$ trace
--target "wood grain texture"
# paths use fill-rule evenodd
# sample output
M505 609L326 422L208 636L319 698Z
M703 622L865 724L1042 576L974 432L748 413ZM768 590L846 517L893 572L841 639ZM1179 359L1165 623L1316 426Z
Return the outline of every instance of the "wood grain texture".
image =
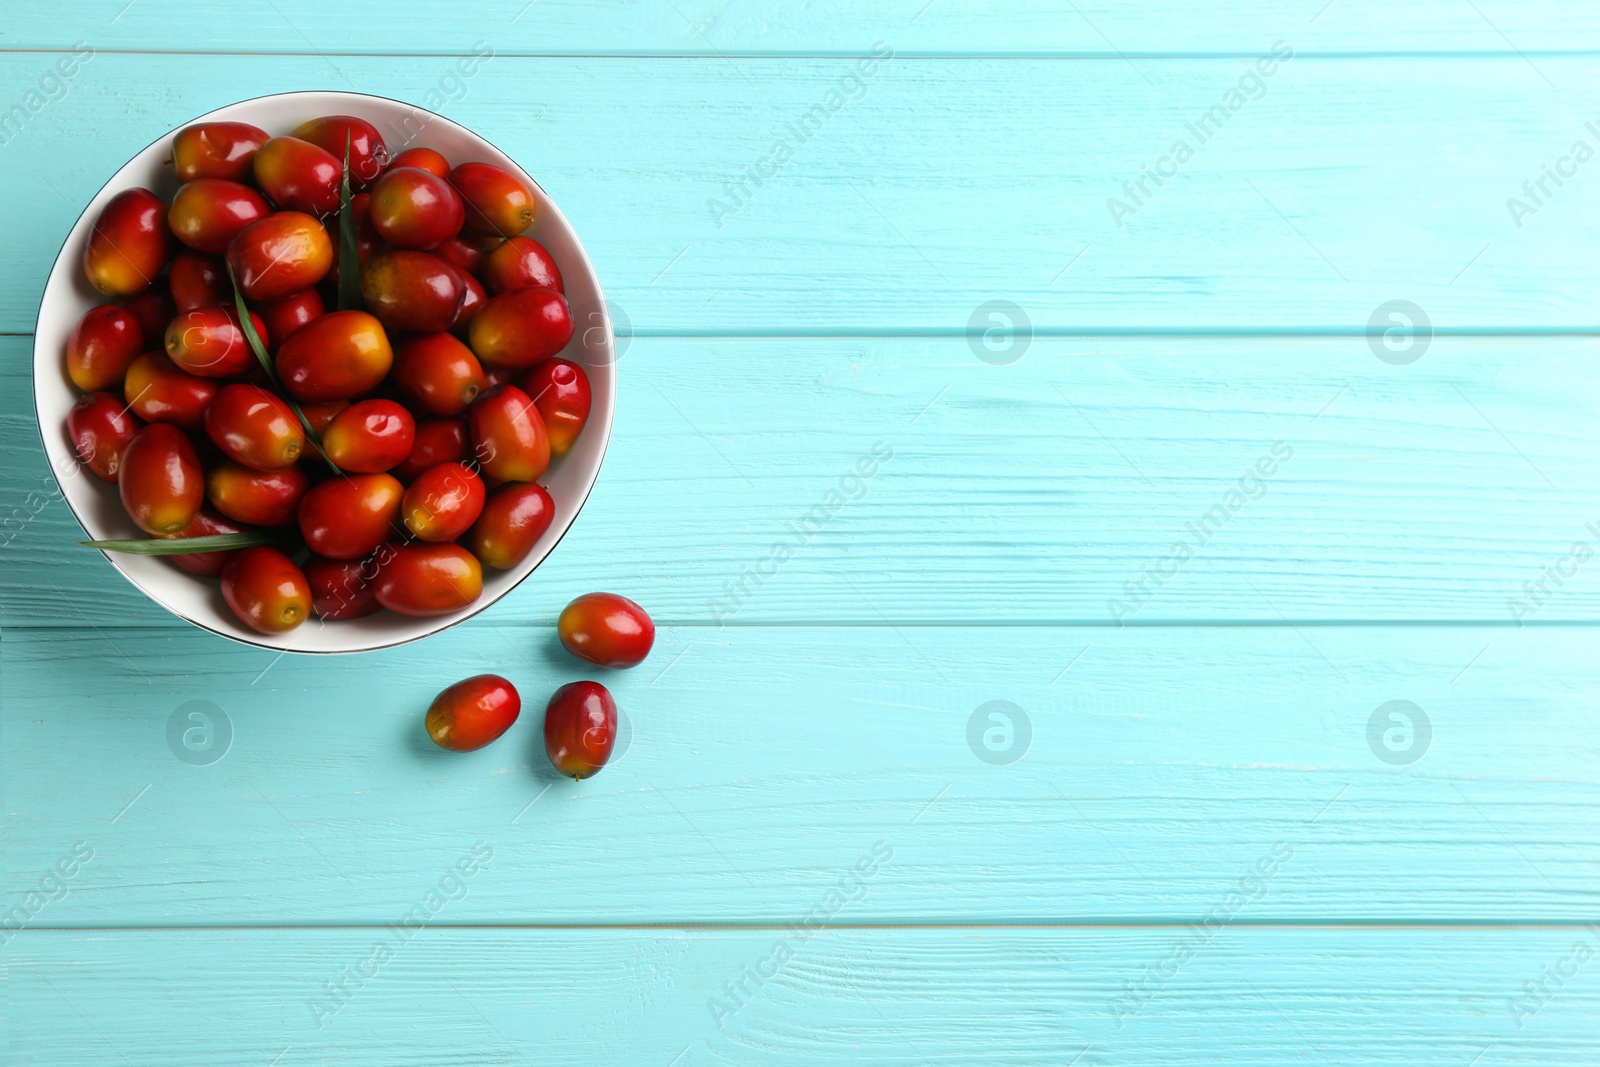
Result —
M89 2L7 11L0 49L0 472L1 1060L26 1065L802 1063L1591 1065L1600 1042L1600 819L1591 547L1599 539L1593 161L1571 166L1576 141L1600 148L1600 9L1572 0L1009 4L998 0L606 3L488 0L463 17L433 4ZM471 623L408 649L342 659L275 658L175 624L77 540L39 457L26 374L39 283L80 206L130 154L195 114L252 94L350 88L437 107L525 161L582 234L629 341L608 467L571 536L525 587ZM544 695L581 672L550 640L556 608L595 587L636 595L664 623L655 656L640 670L608 676L628 718L626 749L603 776L580 785L552 779L536 740ZM514 735L460 758L424 739L422 709L444 683L487 669L511 675L528 704ZM1414 304L1435 332L1409 366L1378 358L1394 301ZM197 709L229 733L219 761L183 747ZM1247 99L1249 63L1279 41L1295 50ZM1192 152L1163 183L1128 191L1181 140ZM845 78L878 41L895 52L858 91ZM41 80L78 43L94 53L63 86ZM790 136L794 158L731 195ZM879 441L894 454L858 484L851 470ZM805 531L831 492L853 498ZM1221 129L1191 129L1217 103Z
M639 333L964 333L978 308L993 298L1020 304L1038 332L1328 331L1362 335L1377 309L1398 298L1420 305L1436 330L1594 331L1599 227L1581 189L1594 175L1581 166L1530 215L1513 220L1506 202L1585 139L1600 78L1600 61L1588 55L1526 59L1513 55L1450 59L1298 59L1286 63L1203 142L1186 126L1234 91L1249 64L1241 58L1151 60L1135 69L1102 61L891 59L833 112L827 99L853 67L847 59L492 59L443 110L521 159L573 221L611 298ZM18 281L0 293L0 333L30 330L48 263L87 199L132 153L203 111L239 98L288 89L354 89L423 102L453 61L305 57L244 64L233 58L104 54L82 66L65 97L48 103L5 147L0 196L13 207L0 246ZM0 100L22 98L53 58L17 52L0 57ZM1147 198L1123 190L1183 140L1195 154ZM725 188L758 164L773 175L736 202ZM793 157L773 172L777 138L794 141ZM1116 219L1108 205L1113 197L1141 207ZM810 115L814 133L790 132Z
M1575 964L1574 946L1600 946L1594 930L1224 930L1205 943L1119 1027L1111 1008L1125 986L1183 949L1182 930L1053 930L823 931L803 940L784 931L502 931L421 929L402 945L389 931L191 931L21 934L10 947L9 1000L16 1019L10 1062L22 1067L47 1064L248 1067L359 1062L464 1067L515 1064L813 1064L830 1061L869 1065L1005 1063L1019 1067L1158 1065L1327 1063L1345 1065L1491 1064L1590 1065L1600 1033L1600 997L1590 963ZM1574 973L1533 1011L1514 1014L1508 1003L1564 960ZM314 1015L313 1004L334 1004L322 987L350 974L339 1011ZM374 944L399 944L392 959L372 968ZM741 980L750 991L739 1006L721 988ZM717 1025L708 1006L714 999L736 1008ZM793 957L769 966L776 942L792 945ZM760 966L774 974L760 983L742 976Z
M538 573L484 616L495 623L546 621L570 598L598 587L624 588L664 620L702 625L786 622L1067 623L1099 627L1176 621L1475 620L1506 626L1600 619L1600 583L1572 546L1600 544L1600 469L1596 465L1600 367L1589 339L1434 339L1421 360L1406 367L1381 362L1361 339L1034 339L1014 365L982 363L963 339L637 339L625 354L617 421L602 477L573 530ZM56 492L39 450L25 381L26 339L0 339L0 484L14 508L0 519L4 617L9 624L147 626L172 622L99 557L73 544L83 536Z
M1155 53L1252 53L1262 42L1285 36L1309 49L1340 52L1530 52L1597 48L1600 22L1592 5L1575 0L1481 0L1471 5L1425 0L1399 5L1370 0L1308 0L1287 4L1256 0L1227 0L1199 5L1172 0L1131 5L1108 0L1037 4L982 0L884 0L869 5L833 0L794 5L778 1L670 0L598 4L581 0L483 0L472 5L472 18L446 17L424 5L392 5L380 15L306 0L239 0L222 8L163 0L87 0L64 12L29 7L10 12L3 42L7 49L65 49L85 39L101 50L135 49L165 52L464 54L485 39L507 54L566 54L726 56L849 53L884 37L909 53L969 55L1093 55L1119 60Z
M1198 922L1277 848L1293 854L1241 921L1578 921L1596 918L1594 880L1600 872L1600 760L1591 717L1599 681L1588 627L1504 635L1473 628L1219 628L1093 632L1023 628L667 628L646 665L607 675L633 736L617 764L581 786L552 777L539 742L544 694L586 672L556 647L550 628L467 624L411 648L351 657L282 657L189 630L8 630L4 645L8 896L18 897L80 839L97 853L69 894L38 919L46 925L376 923L406 909L418 875L443 870L480 839L498 858L448 916L449 923L796 922L879 841L896 853L850 912L850 922ZM421 727L422 712L444 681L486 671L504 673L523 689L524 719L496 746L464 757L434 749ZM189 701L208 701L232 722L232 747L209 767L179 761L165 731ZM1382 704L1411 700L1432 723L1415 762L1392 765L1369 748L1369 722ZM1013 703L1011 735L979 707L996 700ZM1021 754L1008 766L981 761L979 749ZM974 716L990 739L969 741Z

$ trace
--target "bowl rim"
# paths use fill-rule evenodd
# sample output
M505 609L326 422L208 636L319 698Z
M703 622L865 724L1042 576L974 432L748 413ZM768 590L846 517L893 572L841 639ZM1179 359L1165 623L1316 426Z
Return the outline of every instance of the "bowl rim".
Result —
M181 129L246 104L306 97L371 100L412 109L484 143L513 163L521 177L533 184L561 225L573 236L574 249L594 286L603 332L603 348L614 373L607 375L607 404L599 455L569 521L537 562L505 589L465 614L414 635L360 647L328 649L281 647L242 633L226 632L174 608L119 565L109 552L96 548L121 577L170 614L199 629L242 645L288 654L329 656L352 655L395 648L434 636L476 617L506 598L541 567L570 532L597 483L609 446L616 405L615 340L610 312L599 277L577 233L553 199L511 154L483 135L435 111L393 97L343 90L294 90L245 98L211 109L176 126L132 154L92 195L71 225L47 273L35 317L32 371L29 380L38 438L52 478L74 520L86 534L90 529L71 499L50 456L50 443L46 440L38 387L41 365L39 330L54 275L88 209L134 160L167 141Z

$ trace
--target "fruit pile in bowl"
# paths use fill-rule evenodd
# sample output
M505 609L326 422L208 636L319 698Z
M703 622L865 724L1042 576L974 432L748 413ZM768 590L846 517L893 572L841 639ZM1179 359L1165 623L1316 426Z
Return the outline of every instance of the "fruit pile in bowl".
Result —
M575 518L601 466L614 405L614 344L600 288L576 235L533 180L494 146L446 119L394 101L348 93L293 93L242 102L201 117L141 152L95 197L69 237L47 283L36 334L35 395L42 438L64 496L92 539L134 584L182 618L229 637L292 651L354 651L408 642L456 623L502 597L544 559Z

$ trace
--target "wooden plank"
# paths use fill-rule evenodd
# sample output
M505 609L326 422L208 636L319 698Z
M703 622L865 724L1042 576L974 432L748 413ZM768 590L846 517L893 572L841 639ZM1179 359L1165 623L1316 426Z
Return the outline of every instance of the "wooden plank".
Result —
M406 936L387 930L24 932L9 947L12 1062L217 1067L349 1062L419 1065L750 1063L957 1064L1000 1061L1018 1066L1157 1065L1327 1063L1355 1065L1480 1064L1590 1065L1600 1032L1600 992L1592 973L1600 936L1595 929L1357 930L1227 929L1205 940L1183 930L823 930L803 938L788 931L590 931L421 929ZM1143 980L1151 995L1116 1021L1125 983ZM1190 952L1163 981L1143 979L1146 972ZM349 992L336 1002L322 986L342 981ZM730 1000L722 985L740 982L748 992ZM1523 983L1544 983L1548 993L1529 998ZM378 945L394 953L376 964Z
M135 49L183 53L385 53L406 55L466 52L483 40L506 54L769 55L852 52L881 37L906 51L927 54L1097 55L1119 59L1157 53L1251 52L1278 36L1304 43L1303 48L1343 52L1536 51L1596 48L1600 27L1593 5L1567 0L1532 3L1484 0L1470 7L1434 0L1395 5L1368 0L1276 4L1258 0L1225 0L1200 6L1169 0L1128 5L1108 0L1087 0L1069 5L1021 5L990 0L887 0L869 5L823 0L799 6L772 1L736 4L706 0L597 5L576 0L487 0L473 5L471 18L454 18L420 5L394 5L377 18L308 0L242 0L223 9L183 6L168 0L88 0L74 5L68 18L36 8L12 12L2 41L8 49L66 48L86 39L102 51Z
M79 840L94 850L93 862L39 921L54 926L134 924L378 923L407 910L414 887L485 841L497 858L450 913L451 923L795 922L880 841L895 852L850 911L850 922L1198 922L1263 862L1284 857L1245 921L1512 922L1593 920L1600 847L1600 746L1592 726L1597 676L1589 627L1506 633L1473 628L1213 628L1082 631L1017 627L664 628L652 659L634 672L607 673L633 737L617 764L582 785L553 778L538 739L545 695L587 671L557 648L550 627L461 627L409 648L351 657L275 657L192 630L8 630L3 647L7 898L14 901ZM420 728L427 702L449 681L486 670L503 673L522 687L526 710L514 733L475 755L441 753ZM232 725L230 747L207 746L195 709ZM195 729L191 742L211 764L180 760L182 730ZM1416 705L1409 724L1380 709L1399 699Z
M573 531L536 575L483 617L489 622L547 621L569 598L602 586L626 591L667 621L710 626L781 622L1067 623L1094 627L1179 621L1480 620L1506 626L1600 619L1600 584L1572 546L1597 544L1600 368L1589 339L1438 339L1409 367L1381 362L1361 339L1036 339L1015 364L990 366L959 339L636 339L625 355L617 421L605 471ZM10 503L0 584L8 625L151 626L172 622L99 557L72 544L83 536L52 488L29 412L26 339L0 339L0 491ZM827 514L832 492L849 501Z
M610 295L639 333L963 334L990 299L1015 301L1039 332L1323 331L1362 335L1379 310L1397 299L1420 305L1435 330L1594 330L1600 220L1583 208L1590 171L1569 158L1576 140L1600 147L1587 102L1600 90L1600 63L1591 57L1513 55L1423 59L1303 57L1276 65L1253 101L1238 91L1250 63L1239 58L1103 61L894 58L861 80L848 59L495 59L482 65L445 111L523 160L575 223ZM13 216L0 239L15 284L0 292L0 333L30 330L47 266L83 203L136 150L197 114L234 99L287 89L356 89L424 103L454 61L303 57L249 65L229 57L104 54L81 66L66 96L47 102L7 146L0 191ZM0 99L22 99L53 58L17 52L0 57ZM1557 189L1540 167L1559 166L1573 176ZM1158 187L1143 177L1142 166L1177 174ZM772 176L730 192L752 166ZM781 136L795 142L781 167L774 147ZM1511 197L1529 205L1513 219ZM1179 140L1193 156L1176 163Z

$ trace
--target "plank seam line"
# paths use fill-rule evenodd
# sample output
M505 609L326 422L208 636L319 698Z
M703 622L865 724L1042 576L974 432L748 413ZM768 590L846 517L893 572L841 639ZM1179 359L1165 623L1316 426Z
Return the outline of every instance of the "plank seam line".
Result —
M1230 328L1187 327L1127 329L1114 327L1082 328L1033 326L1032 338L1074 339L1247 340L1336 340L1367 337L1368 327L1284 327L1241 330ZM966 339L968 331L965 327L907 327L819 329L794 328L762 331L736 327L725 330L677 328L633 329L632 339L699 340L875 340ZM1600 339L1600 325L1541 328L1519 327L1435 327L1433 338L1484 339ZM0 338L31 339L36 335L32 331L0 330Z
M1229 927L1268 931L1326 930L1331 931L1383 931L1438 930L1445 931L1592 930L1594 921L1353 921L1258 922L1234 921ZM822 928L829 931L866 932L973 930L1022 931L1078 930L1089 931L1182 931L1203 920L1203 915L1189 919L1154 922L999 922L831 923ZM641 923L429 923L427 928L471 931L628 932L632 931L723 932L776 932L791 929L793 924L779 921L761 923L665 922ZM383 930L387 923L367 923L287 924L121 924L72 926L32 924L14 932L14 937L35 933L80 934L190 931L195 932L334 932Z
M1041 61L1124 63L1129 60L1162 61L1248 60L1259 58L1259 49L1242 51L1143 51L1115 52L1072 50L1032 50L978 51L897 49L894 58L942 62ZM731 59L766 60L832 60L860 58L862 50L781 50L727 49L714 53L664 49L604 52L578 51L495 51L495 57L509 59L719 61ZM1350 61L1380 59L1501 60L1522 62L1529 58L1590 58L1600 55L1600 49L1528 49L1517 51L1494 49L1406 49L1295 51L1295 59ZM464 51L357 51L237 50L217 51L127 48L97 48L95 55L198 57L225 59L238 57L387 59L456 58L471 54ZM55 47L0 48L0 55L57 54L73 50L72 44Z
M1276 619L1136 621L1120 625L1099 621L1045 620L880 621L863 620L731 621L724 624L655 617L656 627L688 630L779 629L924 629L928 630L1019 629L1151 630L1240 629L1279 630L1297 628L1343 629L1583 629L1600 626L1600 619L1556 620L1527 620L1520 624L1501 620L1465 619L1388 620L1286 620ZM167 622L135 623L83 623L34 619L22 623L0 623L0 631L50 631L188 632L196 627ZM464 629L499 628L554 628L554 618L464 622Z

